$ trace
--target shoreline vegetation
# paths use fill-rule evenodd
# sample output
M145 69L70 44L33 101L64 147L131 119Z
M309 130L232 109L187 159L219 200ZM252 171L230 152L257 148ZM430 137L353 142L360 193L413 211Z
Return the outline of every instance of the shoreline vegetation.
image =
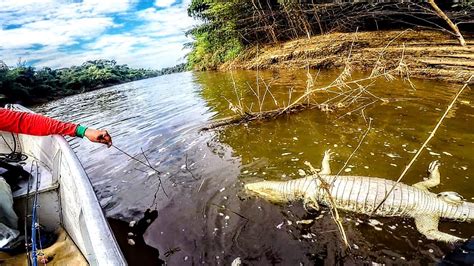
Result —
M298 1L284 1L254 0L243 3L239 1L225 1L193 0L188 9L188 15L203 22L186 33L194 38L194 42L188 45L192 50L188 56L188 67L195 70L215 70L228 71L236 69L322 69L344 69L347 55L351 53L351 65L360 70L370 70L379 59L381 50L387 67L398 65L401 55L410 68L412 76L454 82L463 82L474 73L474 34L474 2L469 0L449 1L344 1L308 1L303 3Z
M53 69L46 67L40 69L30 66L23 62L18 63L17 67L8 67L4 62L0 60L0 101L2 105L6 103L21 103L27 105L38 104L75 94L91 91L110 86L172 73L181 72L186 70L186 64L180 64L173 67L165 68L160 70L140 69L131 68L126 65L118 65L115 60L108 60L102 59L98 60L87 61L79 66L72 66L67 68Z
M282 69L341 69L345 67L348 54L351 54L351 66L358 70L365 72L369 72L381 58L388 69L393 69L397 67L402 57L405 63L410 70L410 76L415 78L432 79L449 82L462 83L474 74L474 38L468 35L464 36L466 40L467 46L460 46L456 40L447 35L440 32L427 30L387 30L383 31L348 33L333 33L315 37L298 39L277 45L268 45L250 48L231 61L226 62L219 66L220 71L229 71L235 69L246 69L250 70L265 69L273 70Z

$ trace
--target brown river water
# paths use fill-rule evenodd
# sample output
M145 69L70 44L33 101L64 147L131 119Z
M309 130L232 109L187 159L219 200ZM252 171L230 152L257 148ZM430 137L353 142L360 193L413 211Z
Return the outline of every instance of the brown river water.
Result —
M416 231L412 218L371 218L360 214L341 212L342 220L352 249L347 253L327 207L316 213L307 213L300 202L278 205L246 195L242 184L262 180L289 180L308 170L303 162L308 161L318 168L324 152L328 148L335 152L331 166L335 173L340 170L368 128L368 119L373 118L368 134L342 173L381 177L396 180L428 135L461 85L414 79L415 90L403 81L378 81L369 89L375 96L395 99L385 103L375 103L360 111L348 113L351 108L330 112L308 110L269 121L252 123L208 131L199 130L215 119L232 115L229 102L237 106L236 91L243 104L257 111L260 107L250 87L263 93L263 87L269 86L274 98L267 95L262 105L262 111L288 104L290 89L294 99L306 89L307 71L290 71L270 72L238 71L231 73L207 72L174 74L128 83L70 97L39 106L35 110L53 117L94 127L108 129L117 147L144 161L142 154L162 173L158 174L113 148L108 149L82 140L71 141L89 176L103 208L109 218L128 222L140 218L147 208L158 209L158 216L143 235L147 244L159 250L161 259L172 265L190 265L195 264L228 265L237 258L248 265L348 264L365 264L373 262L391 264L434 264L453 249L452 245L428 240ZM474 94L468 89L462 95L432 140L402 181L408 185L422 180L431 161L441 161L441 183L433 192L455 191L474 202L474 133ZM466 238L474 235L473 225L451 222L441 222L440 230ZM315 82L316 86L328 84L337 76L337 72L321 72ZM127 234L127 229L117 229L115 233L119 239ZM321 99L332 97L327 91L317 95ZM134 261L146 260L137 252ZM300 220L315 220L308 225Z

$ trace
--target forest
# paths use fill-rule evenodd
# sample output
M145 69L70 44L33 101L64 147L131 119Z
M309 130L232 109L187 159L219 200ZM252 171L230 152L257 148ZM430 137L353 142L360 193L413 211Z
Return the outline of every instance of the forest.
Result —
M67 68L53 69L46 67L39 69L21 62L15 67L8 67L4 62L0 61L0 100L4 103L15 103L32 104L39 103L66 96L89 91L109 86L146 78L155 77L161 75L185 71L185 64L181 64L174 67L165 68L161 70L137 69L124 65L117 64L116 60L109 60L101 59L84 62L81 66L72 66Z
M315 0L309 1L281 0L224 1L209 0L193 0L188 9L188 15L202 22L202 23L188 31L188 35L194 37L194 42L187 44L192 50L188 56L189 67L198 70L216 69L220 64L235 58L245 49L260 44L276 44L290 40L337 32L376 31L381 30L414 28L440 31L457 38L462 39L460 32L472 31L474 4L473 0L427 1L402 1L392 0L362 1L358 0L346 1ZM451 20L446 22L446 17ZM447 16L441 15L440 11Z

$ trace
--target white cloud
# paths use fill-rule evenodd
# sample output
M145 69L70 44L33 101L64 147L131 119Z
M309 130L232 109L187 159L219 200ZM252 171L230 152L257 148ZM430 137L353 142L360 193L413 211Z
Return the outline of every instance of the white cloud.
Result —
M60 19L43 20L24 24L22 27L8 30L0 30L0 48L5 49L12 49L27 48L36 44L45 46L54 45L69 45L73 44L79 39L88 39L100 35L105 29L114 25L111 18L107 18L81 18L64 20Z
M172 7L165 9L161 10L157 10L153 8L146 9L141 11L137 13L137 16L148 22L148 23L142 26L142 30L145 30L149 32L154 36L166 36L178 32L184 33L187 30L196 22L187 15L185 8L181 7Z
M155 6L160 7L169 7L176 1L174 0L156 0L155 5Z
M59 1L46 0L42 1L32 0L20 1L4 0L0 2L0 9L2 12L0 19L1 30L0 28L0 47L6 49L25 48L36 44L41 45L57 45L61 44L66 45L74 43L75 40L84 38L88 39L93 38L101 34L108 28L114 26L113 19L105 15L114 12L123 12L129 9L132 2L129 0L111 0L107 1L93 0L85 0L81 3L70 3ZM20 25L20 27L9 29L4 28L9 25Z
M135 50L131 50L126 46L115 46L110 50L110 46L103 49L94 50L78 53L68 53L62 52L50 53L46 53L43 55L35 54L35 56L29 57L32 60L39 60L42 62L38 66L46 66L54 68L64 67L65 63L69 66L72 65L79 65L88 60L92 60L100 58L114 59L120 64L127 64L132 67L139 68L150 68L157 69L174 65L184 61L183 55L189 51L183 49L181 42L176 42L172 43L168 43L158 46L148 46Z
M100 14L107 13L114 13L127 11L130 7L135 1L131 0L84 0L82 4L85 10L88 10L94 13Z
M111 13L118 13L127 11L134 4L135 0L85 0L80 3L73 3L63 0L3 0L0 3L0 12L2 15L0 18L0 24L16 24L21 25L30 22L32 22L54 18L67 20L68 19L104 16Z
M0 0L0 59L13 66L21 56L24 61L37 62L36 66L47 66L55 68L78 65L87 60L102 59L114 59L120 64L127 64L133 67L158 68L171 66L183 61L183 57L188 51L183 49L183 44L190 41L184 34L195 22L187 16L186 8L191 0L186 0L176 6L174 0L158 0L154 5L167 8L150 8L145 10L135 11L133 7L136 0L85 0L80 3L73 3L57 0L24 0L20 1ZM134 22L141 22L142 24L126 31L120 31L121 27L125 27L128 20ZM127 18L122 24L118 25L113 18L118 14ZM69 45L77 45L71 50L64 50ZM37 50L31 49L35 44ZM6 27L13 24L15 27ZM111 32L114 27L118 29Z

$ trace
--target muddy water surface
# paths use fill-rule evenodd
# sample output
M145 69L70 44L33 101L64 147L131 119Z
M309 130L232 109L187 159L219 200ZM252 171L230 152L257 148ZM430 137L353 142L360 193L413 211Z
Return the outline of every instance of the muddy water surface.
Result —
M240 71L231 73L180 73L120 85L59 100L36 108L40 112L58 118L109 130L117 147L144 161L142 154L162 173L157 174L113 148L108 149L80 140L71 141L90 177L102 206L109 217L128 221L140 217L146 208L158 209L159 215L145 234L145 241L160 251L160 257L172 265L211 264L228 264L238 257L247 264L280 264L285 265L344 262L348 264L368 262L389 263L432 263L440 260L452 247L445 244L427 240L415 230L413 220L400 218L379 218L375 221L364 215L343 212L343 221L353 251L345 253L336 227L326 209L315 213L307 213L300 203L277 205L245 195L243 183L264 180L290 180L309 170L302 162L307 161L318 167L325 149L332 149L335 153L332 163L333 172L338 171L357 146L372 120L368 134L353 157L342 171L346 173L397 179L446 108L451 98L460 86L430 81L413 80L416 90L401 81L379 81L370 90L375 96L389 98L390 102L378 102L365 108L363 113L354 106L342 111L326 112L311 110L265 122L258 122L202 132L198 130L215 119L233 115L232 109L241 105L254 110L266 110L284 106L304 92L308 80L306 71L260 72ZM428 164L435 159L441 162L441 183L434 191L455 191L474 202L474 189L472 169L474 165L474 137L472 126L474 121L473 92L466 90L429 145L402 181L411 185L425 177ZM474 234L473 225L445 222L440 225L441 230L466 238ZM328 84L336 77L336 72L321 73L315 81L316 86ZM314 100L322 101L335 95L329 92L321 92ZM265 100L257 101L255 94L260 95ZM272 93L263 93L268 85ZM301 220L314 220L307 225ZM116 234L127 234L120 230Z

